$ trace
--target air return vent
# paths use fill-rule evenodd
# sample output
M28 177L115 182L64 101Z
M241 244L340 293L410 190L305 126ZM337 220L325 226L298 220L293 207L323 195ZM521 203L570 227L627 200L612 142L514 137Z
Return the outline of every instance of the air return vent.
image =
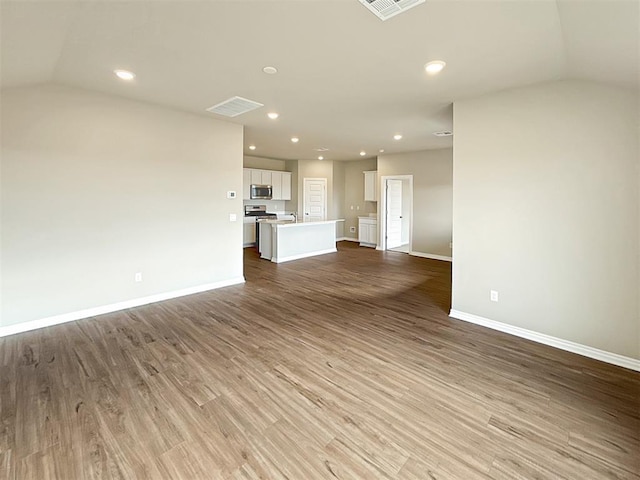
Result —
M237 96L235 96L206 109L207 111L229 117L234 117L264 106L263 104Z
M433 134L438 137L443 137L452 136L452 132L447 130L442 131L434 132Z
M359 0L362 4L375 14L379 18L384 21L417 5L425 2L427 0Z

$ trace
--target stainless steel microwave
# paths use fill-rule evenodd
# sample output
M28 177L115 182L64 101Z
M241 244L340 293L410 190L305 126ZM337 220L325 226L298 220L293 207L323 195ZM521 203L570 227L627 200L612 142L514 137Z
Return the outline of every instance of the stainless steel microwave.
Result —
M272 200L272 185L256 185L254 184L250 186L250 199L261 199Z

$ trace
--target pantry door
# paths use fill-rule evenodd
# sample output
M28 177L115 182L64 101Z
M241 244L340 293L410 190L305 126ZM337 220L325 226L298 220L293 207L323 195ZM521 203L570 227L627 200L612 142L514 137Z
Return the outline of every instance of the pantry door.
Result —
M304 221L326 221L327 199L326 194L327 180L326 178L304 178L303 181L304 190L303 197L303 217Z

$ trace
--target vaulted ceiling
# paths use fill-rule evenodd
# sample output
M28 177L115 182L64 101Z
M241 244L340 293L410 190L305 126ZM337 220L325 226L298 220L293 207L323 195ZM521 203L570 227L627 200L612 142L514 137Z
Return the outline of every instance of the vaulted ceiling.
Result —
M360 150L373 157L381 148L390 153L451 146L451 137L437 138L432 132L453 128L451 102L517 86L561 79L586 79L638 90L639 80L640 3L634 0L503 0L429 0L383 23L356 0L96 1L1 1L1 80L3 88L51 82L131 98L245 125L245 154L285 159L312 159L318 156L317 148L328 148L324 158L342 160L360 158ZM263 103L264 107L232 119L205 112L206 108L236 95ZM423 65L432 60L444 60L447 66L439 75L426 75ZM135 81L125 82L114 76L113 69L128 69L136 73ZM275 66L279 73L269 76L261 70L266 66ZM266 118L269 110L281 114L277 121ZM399 142L392 139L397 132L404 136ZM296 145L290 141L292 135L301 138Z

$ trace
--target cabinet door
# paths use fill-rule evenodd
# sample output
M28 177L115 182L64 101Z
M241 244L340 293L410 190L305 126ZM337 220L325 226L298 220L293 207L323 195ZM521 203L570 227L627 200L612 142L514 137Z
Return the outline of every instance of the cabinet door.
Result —
M244 223L243 237L243 241L244 245L252 244L256 242L256 225L255 221L250 223Z
M243 200L249 200L250 198L251 173L251 169L243 169L243 197L242 195Z
M359 242L364 243L368 243L368 226L363 220L359 219L358 224L358 238Z
M251 184L260 185L262 185L262 170L252 169L250 169L251 173Z
M376 189L377 171L364 171L364 201L377 201Z
M272 185L272 171L263 170L261 176L263 185Z
M377 245L377 223L372 223L368 225L368 243L372 244Z
M284 200L291 200L291 177L292 177L290 172L282 172L282 192L281 199Z
M282 176L281 172L273 171L275 172L271 172L271 176L272 194L272 200L282 200Z

